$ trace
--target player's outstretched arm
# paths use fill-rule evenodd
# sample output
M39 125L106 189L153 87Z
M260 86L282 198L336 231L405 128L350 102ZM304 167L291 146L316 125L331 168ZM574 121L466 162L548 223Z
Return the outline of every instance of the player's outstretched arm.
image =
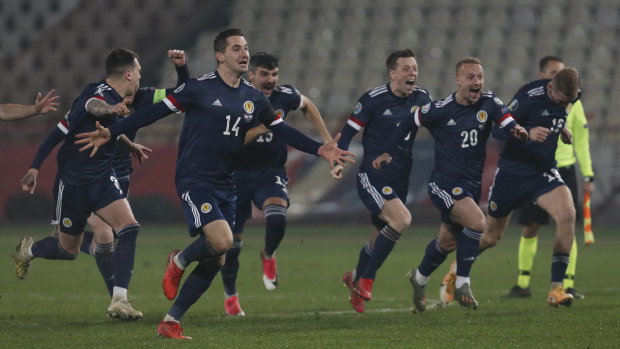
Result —
M99 148L101 146L108 142L111 138L111 134L108 128L102 127L98 120L96 123L96 130L91 132L77 134L75 144L84 144L84 146L80 148L80 152L93 148L90 155L91 159L95 155Z
M39 91L35 100L35 104L31 105L25 105L6 103L8 104L0 104L0 120L10 121L24 119L39 114L45 114L57 110L59 96L53 96L55 90L53 88L44 98Z
M356 162L351 158L357 156L353 153L339 149L337 143L340 138L340 133L338 133L334 139L320 146L318 150L317 154L325 159L329 163L332 168L337 165L346 166L345 162L354 163Z
M324 121L318 109L314 103L309 98L302 94L303 103L304 105L302 109L307 119L312 123L314 127L320 134L324 142L326 143L332 140L331 136L325 125Z
M47 93L43 98L41 92L37 92L37 96L35 100L35 109L38 114L45 114L53 111L57 111L56 107L60 106L58 101L60 97L56 95L52 95L56 92L54 88Z
M135 156L139 163L142 164L144 160L149 158L148 155L153 151L147 147L137 143L132 142L128 137L124 135L119 136L119 142L134 156Z
M96 98L92 98L88 100L85 107L86 111L96 117L100 117L108 115L115 114L120 116L132 114L127 105L129 104L134 100L131 98L126 98L120 102L115 105L111 105L102 100Z

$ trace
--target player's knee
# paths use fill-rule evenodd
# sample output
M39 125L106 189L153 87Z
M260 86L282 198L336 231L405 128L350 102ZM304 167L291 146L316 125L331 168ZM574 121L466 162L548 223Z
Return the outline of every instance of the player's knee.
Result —
M233 238L232 234L226 234L221 236L213 237L209 240L209 242L215 252L219 255L224 255L232 246L233 242Z
M398 215L398 217L391 222L389 224L397 231L401 233L403 232L410 226L412 219L410 212L406 209L402 214Z

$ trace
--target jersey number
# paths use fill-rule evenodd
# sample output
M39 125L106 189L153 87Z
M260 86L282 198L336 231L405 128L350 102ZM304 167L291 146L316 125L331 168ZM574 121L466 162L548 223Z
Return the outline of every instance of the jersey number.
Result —
M240 117L237 117L231 129L230 123L231 125L231 116L227 114L226 119L226 128L224 132L222 133L225 135L232 135L231 131L235 133L235 136L238 136L239 130L239 129L238 125L240 121Z
M465 130L460 133L463 138L461 146L463 148L474 147L476 146L478 142L478 137L476 128L469 131L469 132Z
M273 133L269 132L270 133L263 134L259 136L256 140L257 143L267 143L272 141L273 137Z
M565 121L565 119L563 118L555 118L552 120L552 124L553 124L550 130L553 133L558 133L563 128Z

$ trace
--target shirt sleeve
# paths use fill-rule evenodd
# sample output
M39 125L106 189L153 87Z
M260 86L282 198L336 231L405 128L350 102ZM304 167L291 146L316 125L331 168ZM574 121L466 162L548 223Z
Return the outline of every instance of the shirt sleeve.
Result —
M588 122L581 102L579 99L571 108L570 113L573 114L574 120L573 136L573 141L578 161L583 177L594 177L589 142L589 131Z
M64 139L65 135L63 120L57 126L46 138L39 147L35 156L32 163L31 162L30 168L39 169L43 162L55 147L59 143Z
M372 120L374 114L372 110L371 105L364 94L358 101L353 111L347 120L346 124L341 131L341 137L338 142L338 147L344 150L348 150L351 140L366 124Z

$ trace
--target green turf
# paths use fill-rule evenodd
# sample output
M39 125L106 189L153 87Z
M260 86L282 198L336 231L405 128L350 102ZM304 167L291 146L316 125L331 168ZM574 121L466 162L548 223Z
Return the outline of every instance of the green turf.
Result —
M481 256L472 273L472 288L481 306L476 311L466 310L457 305L429 309L421 315L412 313L411 290L404 273L419 263L426 245L437 231L437 227L410 228L380 270L373 291L373 300L366 304L366 313L358 314L349 306L347 289L341 283L342 274L354 266L359 251L369 232L367 227L314 226L310 227L289 226L287 236L277 254L281 285L272 293L263 288L259 256L263 235L261 226L249 227L244 241L238 285L241 304L247 316L243 318L231 318L224 315L223 305L224 297L220 276L181 321L186 334L195 338L187 343L157 338L155 328L172 303L163 297L160 284L168 251L173 248L184 248L190 240L183 226L164 226L144 225L139 238L135 270L130 291L133 306L145 314L144 320L132 323L119 322L104 317L109 299L92 257L82 254L74 262L35 260L25 280L16 280L11 256L21 236L27 233L40 240L50 229L47 225L0 227L0 293L0 347L10 348L89 347L151 347L190 346L216 348L433 348L612 348L620 346L620 282L616 264L620 239L611 229L597 231L597 243L587 248L579 234L579 259L576 287L586 295L586 299L576 301L571 308L551 308L546 303L550 269L552 230L543 230L532 276L532 299L505 300L500 297L516 283L516 254L519 231L511 229L499 246ZM427 290L428 304L436 303L438 286L448 267L447 262L433 276Z

